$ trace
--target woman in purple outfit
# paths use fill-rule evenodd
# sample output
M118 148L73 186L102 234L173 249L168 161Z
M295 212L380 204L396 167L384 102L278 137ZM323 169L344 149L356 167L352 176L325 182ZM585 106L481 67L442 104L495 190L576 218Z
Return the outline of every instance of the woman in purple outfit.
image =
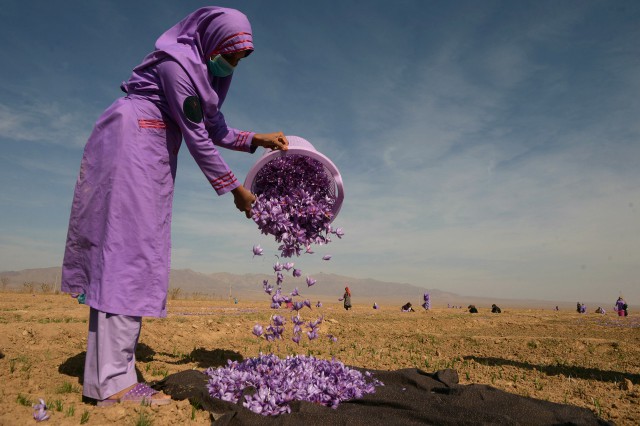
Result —
M229 127L220 110L230 85L235 65L253 51L251 26L245 15L236 10L217 7L207 7L196 10L159 37L152 51L121 86L126 95L113 103L99 118L86 145L74 194L62 271L62 291L85 295L90 309L89 331L82 395L96 400L100 406L130 400L160 404L169 402L169 398L136 381L135 352L143 316L165 317L170 263L170 223L178 154L183 138L189 151L219 196L231 191L236 208L248 216L255 197L239 183L215 146L252 153L259 147L286 150L289 144L282 132L258 134Z
M619 316L627 316L627 305L621 295L617 300L615 304L614 310L617 312Z

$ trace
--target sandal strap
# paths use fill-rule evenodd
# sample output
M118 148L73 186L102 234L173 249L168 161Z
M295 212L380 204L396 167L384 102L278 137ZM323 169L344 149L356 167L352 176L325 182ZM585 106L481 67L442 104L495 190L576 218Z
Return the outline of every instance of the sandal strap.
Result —
M122 400L135 400L143 398L148 398L159 392L144 383L138 383L129 391L122 397Z

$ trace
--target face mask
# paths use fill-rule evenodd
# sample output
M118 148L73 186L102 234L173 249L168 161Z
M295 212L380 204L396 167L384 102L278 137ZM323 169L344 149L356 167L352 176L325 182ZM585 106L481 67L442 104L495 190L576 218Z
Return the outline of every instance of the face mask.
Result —
M226 77L231 75L234 71L234 67L221 55L217 55L212 59L208 59L208 68L211 74L216 77Z

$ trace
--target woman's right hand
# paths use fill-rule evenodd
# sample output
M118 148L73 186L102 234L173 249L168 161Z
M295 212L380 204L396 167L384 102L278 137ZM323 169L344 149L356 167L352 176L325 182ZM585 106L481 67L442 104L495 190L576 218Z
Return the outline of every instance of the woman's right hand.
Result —
M234 197L234 202L238 210L245 213L246 217L249 218L251 217L251 208L254 201L255 203L256 197L251 192L241 185L231 191Z

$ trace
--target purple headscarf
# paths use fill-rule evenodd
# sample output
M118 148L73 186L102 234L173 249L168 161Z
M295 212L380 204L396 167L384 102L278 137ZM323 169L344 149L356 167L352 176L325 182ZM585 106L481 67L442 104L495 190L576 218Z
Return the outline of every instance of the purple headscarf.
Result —
M250 24L246 16L242 13L234 9L211 6L201 8L190 14L159 37L155 45L155 51L145 57L141 64L134 68L134 72L147 68L170 57L181 65L191 79L200 98L206 122L207 118L213 118L223 103L230 85L232 76L224 77L211 77L207 68L207 59L213 55L247 51L247 55L253 51L252 32ZM123 83L122 89L129 94L129 83Z

